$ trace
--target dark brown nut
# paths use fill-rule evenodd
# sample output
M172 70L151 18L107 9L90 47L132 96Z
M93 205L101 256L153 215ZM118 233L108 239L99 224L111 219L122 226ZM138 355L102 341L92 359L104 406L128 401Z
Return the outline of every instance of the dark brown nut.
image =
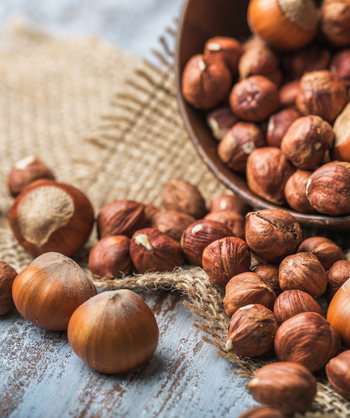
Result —
M350 85L350 49L346 49L338 52L334 56L331 63L331 70L342 80L345 85L349 87Z
M272 147L280 147L283 138L287 131L294 121L301 117L300 113L294 109L290 108L288 109L284 109L272 115L271 116L268 123L267 138L267 144Z
M306 195L311 205L319 212L327 215L336 216L346 215L350 213L350 163L336 161L324 165L315 171L309 178L306 189Z
M159 271L157 272L172 271L176 266L181 266L184 260L184 256L180 244L155 228L146 228L135 232L130 243L130 254L133 264L140 273L144 273L148 271Z
M330 360L326 367L326 371L328 379L331 384L339 394L345 398L345 399L350 400L350 350L347 350Z
M333 129L335 135L335 139L333 147L330 151L332 159L335 160L350 162L350 104L348 104L341 113L336 120L334 124Z
M321 13L321 31L332 45L336 47L345 47L350 45L350 0L324 0L322 4Z
M263 210L249 213L246 217L246 242L251 251L260 258L268 262L274 263L293 253L302 241L303 237L302 230L297 220L288 212L284 210L274 209L276 210Z
M279 94L280 96L281 106L284 108L288 108L296 105L296 100L299 90L300 84L300 80L296 80L288 83L281 87Z
M210 208L210 212L216 212L225 210L229 210L240 214L244 216L253 209L253 208L242 201L238 196L225 194L221 194L213 197L211 201Z
M4 315L8 313L15 307L12 296L12 286L14 281L17 276L17 272L8 264L0 260L0 315Z
M290 290L301 290L309 294L313 297L319 297L325 292L327 285L326 271L316 256L309 252L301 252L299 253L287 256L281 263L279 269L279 280L280 286L283 291Z
M239 41L233 38L225 37L221 37L217 36L208 40L205 45L204 50L204 54L212 56L214 58L219 59L224 61L234 77L238 74L238 63L240 58L243 53L243 48Z
M248 388L254 399L261 403L271 405L280 408L288 415L292 415L297 412L304 413L310 408L316 395L317 391L316 380L312 374L302 365L289 362L281 362L266 365L259 369L252 379L248 384Z
M181 239L182 234L187 227L196 221L194 217L185 213L180 212L172 210L161 212L156 214L153 218L152 224L152 228L156 228L170 237L175 240L179 242Z
M308 180L312 172L303 170L298 170L287 180L284 191L287 202L291 208L298 212L305 213L315 213L316 211L311 205L308 200L306 194L306 188Z
M292 317L300 313L305 312L313 312L317 313L322 316L323 314L322 309L318 302L311 296L307 293L300 290L289 290L284 292L279 296L277 298L274 305L273 312L279 325Z
M256 304L262 305L271 310L277 297L271 287L266 284L256 273L250 272L244 272L233 277L227 283L225 291L225 296L223 302L226 315L230 317L241 308L247 305Z
M250 189L259 196L270 202L274 203L278 205L282 205L286 203L284 192L285 185L290 176L295 172L295 168L288 160L279 148L271 147L264 147L266 148L255 149L249 156L247 162L247 182Z
M213 242L219 239L232 236L231 230L223 224L221 223L209 220L199 220L188 227L183 233L181 240L181 245L186 256L186 257L191 264L202 267L202 255L205 248Z
M257 122L262 121L277 111L280 107L279 93L276 85L265 77L257 75L249 77L241 81L234 86L230 95L230 106L239 119L247 121Z
M330 269L333 265L336 262L344 259L344 255L342 250L336 243L329 239L322 237L310 237L302 242L297 251L298 252L310 252L314 254L318 259L326 271Z
M223 210L218 212L212 212L206 215L204 219L220 222L226 225L232 232L235 237L245 240L245 220L241 214L228 210Z
M186 213L192 216L196 219L201 219L207 214L207 210L205 201L197 187L182 179L172 179L167 182L162 193L162 202L166 210L177 210L175 211Z
M17 197L24 189L28 185L36 180L40 179L44 179L55 180L55 176L42 160L34 156L29 156L17 162L12 169L8 177L7 181L10 192L13 197Z
M335 294L339 289L350 277L350 260L341 260L334 263L327 273L327 289L325 295L326 299L329 304Z
M236 116L232 111L230 107L224 106L211 111L207 116L207 123L211 129L214 136L217 140L221 140L224 136L234 124L238 122L238 118Z
M316 71L306 74L301 78L299 92L296 101L297 106L302 115L309 115L311 114L319 116L329 122L333 122L341 112L348 101L347 90L343 82L339 79L337 75L325 70L320 71Z
M275 293L277 296L281 294L283 292L282 291L279 285L279 269L278 265L270 264L257 264L252 270L252 272L256 273Z
M266 353L272 349L275 335L278 328L276 320L272 312L265 307L259 304L254 304L245 306L239 309L231 318L225 347L228 352L232 352L237 355L243 357L255 357Z
M243 413L237 418L286 418L285 414L279 409L273 407L267 406L260 406L252 409Z
M204 270L212 281L219 286L225 287L232 277L248 271L250 267L251 259L249 249L244 241L235 237L227 237L215 241L210 244L204 249L202 257L202 262Z
M221 160L232 170L240 172L245 172L248 157L252 151L258 148L264 147L266 144L264 135L261 129L256 124L243 122L237 122L226 134L218 145L218 154Z
M231 87L232 79L230 71L224 61L215 59L213 57L198 54L192 57L185 66L182 77L182 92L184 99L196 108L205 109L210 109L216 106L228 96Z
M101 239L91 250L89 257L89 268L96 278L100 279L108 277L121 277L125 274L129 273L133 268L129 252L130 240L127 236L122 235L118 236L108 236Z
M151 227L153 218L155 215L161 211L161 209L150 203L149 204L145 204L144 208L145 222L145 227Z
M292 163L298 168L308 170L313 170L322 163L326 150L331 149L334 139L334 133L330 124L318 116L311 115L309 116L301 117L292 123L282 140L281 145L281 150Z
M100 239L106 236L115 235L125 235L130 238L137 231L145 226L144 204L130 200L118 200L120 201L115 201L103 207L98 214L97 219L98 238Z

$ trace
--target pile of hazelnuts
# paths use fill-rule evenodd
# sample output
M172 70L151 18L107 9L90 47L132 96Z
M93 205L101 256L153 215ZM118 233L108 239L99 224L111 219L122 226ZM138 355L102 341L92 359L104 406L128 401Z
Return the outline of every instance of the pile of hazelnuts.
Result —
M348 0L324 0L318 10L313 0L251 0L248 9L248 22L254 35L242 44L237 39L219 36L209 39L205 44L203 54L196 55L190 59L184 69L182 79L182 93L185 100L195 107L206 111L208 124L219 141L217 151L220 158L230 169L238 173L245 173L248 186L256 195L276 205L288 205L297 212L340 216L350 214L350 108L348 90L350 83L350 5Z

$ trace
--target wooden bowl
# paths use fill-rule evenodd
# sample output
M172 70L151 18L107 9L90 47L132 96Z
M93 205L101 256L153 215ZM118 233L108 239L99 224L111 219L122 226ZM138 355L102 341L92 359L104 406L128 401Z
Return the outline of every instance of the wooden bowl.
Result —
M249 0L186 0L183 10L177 40L175 62L177 97L181 114L191 138L201 158L223 184L246 202L256 209L288 209L304 226L350 229L350 216L338 217L304 214L293 211L286 207L277 206L266 201L249 190L244 176L233 172L224 165L217 153L218 142L213 136L210 129L206 123L204 111L197 110L184 101L181 92L181 80L183 70L188 60L194 55L203 52L205 42L210 38L216 36L229 36L241 39L249 36L250 32L247 22L247 9Z

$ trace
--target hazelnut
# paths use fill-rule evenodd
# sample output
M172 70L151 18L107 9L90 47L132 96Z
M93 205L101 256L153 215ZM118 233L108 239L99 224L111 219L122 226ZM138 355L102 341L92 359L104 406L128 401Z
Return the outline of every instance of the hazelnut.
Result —
M289 82L282 86L279 93L280 97L281 104L283 108L288 108L294 106L296 102L296 98L298 94L300 85L300 80L296 80L296 81Z
M279 280L280 286L283 291L296 289L304 291L314 297L319 297L325 292L327 285L326 271L316 256L310 252L301 252L299 253L287 256L281 263L279 267Z
M341 260L334 263L327 273L327 289L325 295L326 299L329 304L333 297L339 289L350 277L350 260Z
M336 216L346 215L350 213L350 163L336 161L324 165L315 171L309 178L306 189L306 195L312 207L313 207L319 212L327 215Z
M196 219L201 219L206 215L207 211L205 201L197 187L184 180L178 179L172 179L167 182L162 193L162 201L166 210L177 210L175 211L186 213L192 216Z
M12 286L15 279L18 273L9 265L5 261L0 261L0 315L4 315L8 313L15 307L12 296Z
M250 410L245 412L238 417L239 418L285 418L285 416L283 412L279 409L273 407L267 406L261 406L253 408Z
M150 203L144 205L145 224L146 227L151 227L153 218L155 215L161 211L161 209Z
M215 241L208 245L203 251L202 260L203 268L209 277L211 281L218 285L218 286L225 287L232 277L248 271L250 266L251 258L249 250L245 242L239 238L233 237L226 237Z
M99 211L97 218L97 223L98 237L101 238L112 235L125 235L130 238L137 231L145 226L144 204L130 200L119 200L108 204Z
M181 240L181 245L186 256L186 257L191 264L202 267L202 255L205 248L212 242L223 238L232 236L231 230L223 224L221 223L209 220L199 220L188 227L183 233Z
M317 392L316 380L312 374L302 365L289 362L281 362L266 365L259 369L256 373L253 378L248 384L248 388L254 399L259 402L280 408L288 415L292 415L297 412L304 413L310 408Z
M292 163L298 168L308 170L312 170L322 163L326 150L331 148L334 138L334 133L329 123L328 123L318 116L311 115L309 116L301 117L292 123L282 140L281 145L281 150Z
M184 256L181 247L178 242L169 237L165 234L156 229L150 228L145 228L135 232L130 243L130 256L135 267L140 273L144 273L148 271L159 271L157 272L172 271L176 266L181 266L184 260Z
M280 101L277 86L267 78L259 75L246 78L236 84L235 84L230 95L230 106L239 119L255 122L263 121L265 119L280 108Z
M250 190L267 201L274 203L278 205L282 205L286 203L284 192L285 185L290 176L295 172L295 168L293 166L279 148L271 147L264 147L266 148L255 149L249 156L247 162L247 168L246 172L247 176L247 182Z
M278 296L282 291L279 285L279 269L278 265L270 264L258 264L251 270L258 275L275 293Z
M349 0L324 0L321 9L321 31L332 45L336 47L345 47L350 45L350 4Z
M170 210L168 211L160 212L155 215L152 222L152 227L157 229L164 233L176 241L180 242L183 231L190 225L196 221L194 217L185 213L177 212L179 211Z
M34 156L28 156L15 164L10 173L7 181L10 192L13 197L17 197L24 189L27 186L34 181L40 179L44 179L55 180L54 174L52 172L46 165L43 161L38 158Z
M274 339L278 326L275 318L272 312L265 307L259 304L249 305L239 308L237 312L231 318L225 347L228 352L232 352L237 355L243 357L255 357L266 353L272 349Z
M338 76L326 70L322 70L305 74L301 79L299 91L296 101L297 106L302 115L317 115L329 122L333 122L341 112L348 101L347 90L343 82L338 77Z
M310 237L302 242L298 248L297 252L310 252L314 254L318 259L326 271L330 269L335 262L344 259L344 255L342 249L334 242L329 239L322 237Z
M305 213L315 213L316 211L311 205L308 200L306 194L306 188L308 180L312 172L303 170L298 170L287 180L284 191L287 202L291 208L298 212Z
M229 210L240 214L244 216L253 209L251 207L242 201L239 197L235 195L222 194L213 197L210 204L210 212L216 212L225 210Z
M347 350L330 360L326 367L326 371L328 379L331 384L339 394L345 398L345 399L350 400L350 350Z
M279 295L276 300L274 305L273 312L279 325L281 324L290 318L300 313L305 312L313 312L317 313L322 316L323 314L322 309L318 302L311 296L307 293L300 290L288 290Z
M246 165L248 157L253 150L257 148L264 147L266 144L264 135L261 129L256 124L243 122L237 122L226 134L221 141L218 147L218 154L221 160L231 169L235 171L242 172L246 172Z
M271 263L276 262L293 253L301 242L303 237L301 228L297 220L287 211L277 209L275 210L263 210L249 213L246 217L246 242L251 251L260 258Z
M245 220L243 216L230 210L224 210L217 212L212 212L206 215L204 219L220 222L227 226L232 232L234 236L243 240L245 239Z
M338 117L335 122L333 128L335 136L335 139L333 147L330 151L333 160L338 160L343 161L350 162L350 104L348 104L343 111Z
M230 107L224 106L216 109L207 114L207 123L211 129L214 136L217 140L221 140L233 125L238 122L238 118L236 116L232 111Z
M244 272L233 277L227 283L225 291L225 296L223 302L226 315L230 317L241 308L247 305L256 304L262 305L271 310L272 310L276 297L274 292L256 273L250 272Z
M133 266L131 260L129 252L130 239L126 236L121 235L119 236L108 236L101 239L91 250L89 257L89 268L96 278L99 279L107 277L121 277L132 270Z
M239 41L233 38L227 37L222 37L218 36L212 38L207 41L204 47L204 54L212 57L216 59L223 60L231 72L234 77L238 74L238 63L240 58L243 53L243 48Z
M289 361L303 365L312 372L318 371L325 367L329 360L337 355L340 349L340 337L336 330L322 316L317 313L311 312L304 312L292 317L284 322L279 328L275 337L275 351L277 356L280 361Z
M299 112L294 109L290 108L288 109L284 109L270 116L268 124L267 137L267 144L272 147L280 147L283 137L286 133L291 124L301 116Z
M350 49L346 49L346 50L339 51L339 52L335 54L332 60L331 65L330 67L332 72L333 72L342 80L344 84L348 87L350 86Z
M192 57L185 66L182 77L182 92L184 99L196 108L205 109L210 109L216 106L228 96L231 87L232 77L230 72L224 61L215 59L215 58L209 55L205 56L200 54Z

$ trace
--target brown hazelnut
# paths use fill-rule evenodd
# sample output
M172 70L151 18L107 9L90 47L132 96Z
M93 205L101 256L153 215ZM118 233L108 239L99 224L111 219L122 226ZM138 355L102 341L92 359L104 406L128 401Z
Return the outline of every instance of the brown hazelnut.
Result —
M24 189L28 185L36 180L40 179L44 179L55 180L55 176L42 160L34 156L29 156L17 162L12 169L8 177L8 185L10 192L13 197L17 197Z
M280 102L278 90L275 84L265 77L259 75L246 78L234 85L229 99L231 108L238 118L247 121L257 122L262 121L267 118L273 113L277 111L280 107Z
M285 187L285 195L287 202L291 208L298 212L305 213L315 213L316 211L311 205L308 200L306 194L306 188L308 180L312 172L303 170L297 170L287 181Z
M311 115L309 116L301 117L292 123L282 140L281 145L281 150L292 163L298 168L308 170L312 170L322 163L326 150L331 148L334 138L334 133L330 124L318 116Z
M273 407L267 406L261 406L250 409L250 410L245 412L238 417L239 418L285 418L285 414L279 409Z
M342 80L344 84L348 87L350 86L350 49L346 49L346 50L339 51L339 52L335 54L331 62L331 63L330 67L332 72L333 72Z
M268 262L275 263L288 255L293 253L302 241L303 236L301 227L296 219L288 212L284 210L274 209L276 210L263 210L249 213L246 217L246 242L251 251L260 258Z
M221 140L224 136L234 124L238 122L238 118L236 116L232 111L230 107L224 106L216 109L212 111L207 114L207 123L211 129L214 136L217 140Z
M188 227L183 233L181 240L181 245L186 256L186 257L191 264L202 267L202 255L205 248L212 242L223 238L232 236L231 230L223 224L221 223L209 220L199 220Z
M326 271L330 269L335 262L344 259L344 255L342 250L336 243L329 239L322 237L310 237L302 242L298 248L296 252L310 252L314 254L318 259Z
M253 209L245 203L244 203L242 199L235 195L222 194L213 197L210 204L210 212L216 212L224 210L229 210L240 214L244 216Z
M250 272L244 272L233 277L227 283L225 291L225 296L223 302L226 315L230 317L241 308L247 305L256 304L262 305L271 310L272 310L276 297L274 292L256 273Z
M319 116L329 122L333 122L341 112L348 101L347 90L343 82L339 79L337 75L326 70L322 70L305 74L301 79L299 91L296 101L297 106L302 115L309 115L311 114Z
M315 171L309 178L306 189L306 195L311 205L319 212L327 215L336 216L346 215L350 213L350 163L336 161L324 165Z
M246 172L248 185L251 191L255 193L259 196L268 201L278 205L282 205L286 203L284 192L285 185L290 176L295 172L295 168L288 160L279 148L271 147L264 147L266 148L255 149L249 156L247 162L247 168Z
M159 271L157 272L172 271L176 266L181 266L184 260L184 256L181 247L178 242L169 237L165 234L156 229L150 228L145 228L135 232L130 243L130 256L135 267L140 273L144 273L148 271Z
M224 61L234 77L238 74L238 63L240 58L243 53L243 48L239 41L233 38L227 37L222 37L218 36L212 38L207 41L204 47L204 54L220 60Z
M300 85L300 80L296 80L296 81L289 82L282 86L279 93L280 97L281 104L283 108L288 108L296 105L296 98L298 94Z
M106 236L115 235L125 235L130 238L138 230L145 226L144 204L130 200L119 200L108 204L99 211L97 218L97 223L98 237L100 239Z
M235 171L242 172L246 172L246 165L248 157L253 150L257 148L264 147L266 144L264 135L261 129L256 124L244 122L238 122L228 131L219 144L218 149L218 154L221 160L231 169Z
M89 268L94 275L96 279L100 279L108 277L121 277L125 274L130 272L133 267L129 253L130 239L126 236L121 235L119 236L108 236L101 239L91 250L89 257Z
M255 304L253 305L249 305L239 308L231 318L225 347L228 352L232 352L241 357L255 357L266 353L272 349L274 339L278 326L275 318L272 312L265 307L259 304Z
M336 47L345 47L350 45L350 0L324 0L322 4L321 13L321 31L332 45Z
M201 219L206 215L207 211L205 201L197 187L182 179L172 179L167 182L162 193L162 201L166 210L177 210L175 211L186 213L192 216L196 219Z
M212 281L219 286L225 287L232 277L248 271L250 267L251 258L249 250L245 242L239 238L233 237L227 237L215 241L210 244L204 249L202 257L202 262L204 270Z
M15 306L12 296L12 286L15 279L18 273L9 265L5 261L0 261L0 315L4 315L10 312Z
M256 273L275 293L277 296L281 294L283 292L282 291L279 285L279 269L278 265L272 264L257 264L252 270L252 272Z
M161 211L161 209L150 203L144 205L145 224L145 227L151 227L153 218L155 215Z
M273 312L275 316L278 323L281 324L290 318L300 313L305 312L313 312L317 313L322 316L323 314L322 309L318 302L311 296L307 293L300 290L288 290L279 295L276 300L274 305Z
M241 214L228 210L223 210L218 212L212 212L206 215L204 219L220 222L226 225L232 232L234 236L243 240L245 239L245 220Z
M341 260L334 263L327 273L327 289L325 295L326 299L329 304L333 297L339 289L350 277L350 260Z
M267 135L267 144L272 147L280 147L283 137L286 133L288 129L294 121L301 117L300 113L294 109L290 108L288 109L284 109L270 116L268 124Z
M326 371L328 379L331 384L339 394L345 398L345 399L350 400L350 350L347 350L330 360L326 367Z
M196 221L194 217L185 213L180 212L172 210L161 212L156 214L153 218L152 224L152 228L156 228L170 237L176 241L180 242L183 231L190 225Z
M337 118L334 124L333 128L335 136L333 147L330 151L332 159L341 161L350 162L350 104L348 104Z
M299 364L287 362L267 364L257 371L253 378L248 384L248 388L254 399L261 403L271 405L280 408L288 415L292 415L297 412L304 413L310 408L317 393L316 379L306 368Z
M277 356L280 361L289 361L303 365L312 372L317 371L325 367L329 360L337 355L340 349L340 338L337 332L322 316L317 313L311 312L304 312L290 318L281 325L278 330L275 337L275 351Z
M216 59L209 55L205 56L200 54L192 57L185 66L182 77L182 92L184 99L196 108L205 109L210 109L216 106L228 96L231 87L232 79L230 71L224 61Z

